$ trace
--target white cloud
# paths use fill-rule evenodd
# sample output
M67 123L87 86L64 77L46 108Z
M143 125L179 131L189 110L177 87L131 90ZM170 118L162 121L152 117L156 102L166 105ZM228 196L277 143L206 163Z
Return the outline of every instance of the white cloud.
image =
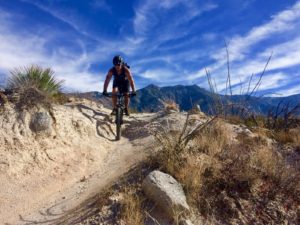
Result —
M230 63L231 81L232 86L242 83L246 86L251 74L260 74L263 70L271 53L273 52L272 58L267 68L267 72L278 70L283 70L289 68L297 68L300 64L300 40L299 36L292 40L287 41L284 43L274 43L274 35L278 35L275 37L285 37L299 32L300 24L300 0L294 6L279 13L271 18L269 22L253 28L244 36L237 36L228 41L228 46ZM216 62L206 66L217 84L219 90L226 90L227 71L226 50L225 48L221 48L214 54L212 54L212 58L216 60ZM291 75L276 71L273 76L268 76L268 81L260 86L260 90L266 90L272 87L277 88L286 84L292 83ZM270 43L264 52L255 55L253 48L255 47L262 41L269 41L274 44L270 46ZM205 77L205 68L203 68L186 77L190 81ZM200 85L207 86L205 82ZM280 79L284 77L286 79Z
M174 40L175 29L178 25L188 23L192 19L198 16L206 11L210 11L218 7L218 5L213 3L201 4L197 1L193 0L146 0L141 3L135 9L135 17L133 21L133 25L134 29L136 35L147 35L149 32L153 34L153 32L162 33L161 31L164 30L166 34L171 34ZM157 24L161 22L162 18L166 11L178 6L179 7L184 7L186 12L184 14L176 15L169 19L164 21L164 27L159 26L157 30L153 30ZM173 32L168 32L168 30L173 30ZM165 37L164 39L170 39Z
M279 97L277 96L288 96L298 94L300 93L300 85L297 85L297 86L285 88L286 89L282 89L281 88L280 93L277 93L269 96ZM300 74L297 75L300 76Z
M285 85L289 83L289 77L287 74L280 72L278 73L274 73L268 74L264 76L263 77L259 86L259 90L265 90L278 88ZM258 78L254 80L252 80L250 90L253 89L258 81ZM245 83L245 86L249 85L247 84L249 83Z
M174 75L171 71L167 70L157 69L153 69L155 70L146 70L145 72L140 74L141 77L149 79L155 81L161 81L163 80L172 78L173 74Z
M144 72L139 73L139 76L150 80L156 82L158 82L162 84L165 83L169 85L170 85L170 81L173 83L185 82L185 79L181 74L179 75L171 69L149 69Z
M57 78L65 80L65 85L67 89L77 89L82 91L93 90L100 90L100 80L103 80L104 74L100 77L96 76L88 71L88 67L91 62L87 55L87 53L83 51L77 55L71 52L69 53L64 50L57 49L55 53L51 55L47 52L46 45L48 41L46 37L36 36L32 34L28 34L27 36L16 33L15 31L10 29L10 20L9 22L10 15L8 13L5 18L0 16L0 69L3 73L8 75L9 71L17 67L27 66L33 64L37 64L43 67L51 67L55 72Z
M232 61L244 59L252 46L267 38L271 38L275 35L280 34L284 34L288 31L295 29L299 26L300 14L300 0L294 6L281 12L276 15L272 17L271 21L267 23L260 26L256 27L249 31L247 35L243 36L237 36L228 41L228 45L230 57ZM211 57L219 61L226 61L226 52L225 48L223 48Z
M234 66L233 71L241 76L249 76L249 73L253 73L256 74L262 72L267 62L268 57L273 53L271 60L267 68L268 71L290 68L295 67L300 65L300 38L296 38L296 39L270 47L256 57L258 59L252 60L247 60L243 62L239 63Z

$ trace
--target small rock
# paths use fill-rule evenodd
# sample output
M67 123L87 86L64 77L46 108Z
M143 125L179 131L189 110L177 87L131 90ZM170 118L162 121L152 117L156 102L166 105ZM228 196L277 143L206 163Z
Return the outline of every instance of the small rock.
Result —
M33 130L35 132L45 131L50 129L51 125L51 123L50 125L51 119L47 112L36 112L38 113L34 113L31 119L30 126L31 130Z

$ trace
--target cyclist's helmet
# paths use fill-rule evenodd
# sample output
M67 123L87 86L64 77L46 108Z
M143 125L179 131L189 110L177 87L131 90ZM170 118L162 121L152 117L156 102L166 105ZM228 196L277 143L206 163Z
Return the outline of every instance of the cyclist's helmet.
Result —
M113 65L121 65L123 62L123 60L121 56L117 55L118 56L114 56L113 61Z

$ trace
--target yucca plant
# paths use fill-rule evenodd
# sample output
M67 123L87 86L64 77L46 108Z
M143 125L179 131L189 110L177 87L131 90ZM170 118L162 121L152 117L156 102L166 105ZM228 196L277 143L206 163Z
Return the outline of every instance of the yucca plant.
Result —
M15 90L21 89L32 88L36 88L40 91L44 92L51 96L60 92L62 88L62 85L63 81L57 81L54 76L54 72L49 68L43 69L42 67L35 65L31 65L33 66L18 68L11 71L11 77L8 82L8 87L11 89L17 89Z
M11 76L8 82L8 88L12 90L16 95L17 103L16 101L16 106L21 109L29 108L40 105L49 108L53 102L59 102L57 96L61 98L61 93L62 85L63 81L59 81L55 79L53 71L49 68L45 69L37 65L31 65L33 66L17 68L11 71Z

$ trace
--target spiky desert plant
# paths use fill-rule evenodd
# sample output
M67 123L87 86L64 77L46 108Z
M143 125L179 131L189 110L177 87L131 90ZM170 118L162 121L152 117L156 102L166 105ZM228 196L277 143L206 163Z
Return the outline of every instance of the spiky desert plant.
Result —
M33 65L28 67L23 67L17 68L11 71L11 76L8 82L8 88L12 90L15 94L16 106L20 109L29 109L33 107L38 105L50 108L52 102L62 103L63 96L65 96L61 93L62 85L63 81L59 81L55 79L53 71L49 68L45 69L37 65Z
M17 90L29 88L37 88L38 90L43 92L50 96L52 96L60 92L62 88L62 85L63 81L59 81L55 79L53 70L50 68L43 69L43 68L37 65L32 65L28 67L23 67L14 69L11 73L11 77L8 82L8 87L11 89L17 89Z

